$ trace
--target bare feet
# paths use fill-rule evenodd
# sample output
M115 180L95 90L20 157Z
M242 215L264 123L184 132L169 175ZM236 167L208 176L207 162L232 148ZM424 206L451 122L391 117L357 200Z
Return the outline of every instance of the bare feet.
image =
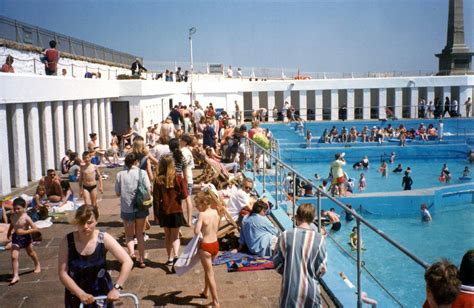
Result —
M39 264L35 266L34 273L41 273L41 269L40 264Z
M199 295L200 295L201 298L206 298L204 299L208 298L207 291L208 290L202 290Z
M19 282L20 278L19 280L19 277L12 277L14 278L10 281L9 286L12 286Z

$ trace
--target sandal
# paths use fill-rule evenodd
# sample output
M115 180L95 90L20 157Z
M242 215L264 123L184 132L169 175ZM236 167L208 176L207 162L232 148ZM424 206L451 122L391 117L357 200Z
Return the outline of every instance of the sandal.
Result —
M138 262L138 267L142 269L145 268L146 268L146 266L145 262Z

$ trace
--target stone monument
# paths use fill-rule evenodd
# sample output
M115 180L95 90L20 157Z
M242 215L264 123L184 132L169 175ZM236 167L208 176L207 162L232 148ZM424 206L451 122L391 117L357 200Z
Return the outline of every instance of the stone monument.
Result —
M469 47L465 44L464 37L464 23L463 4L463 0L449 0L448 30L447 33L447 44L440 54L435 54L439 59L439 71L437 75L457 75L474 74L472 70L472 59L473 53L469 51Z

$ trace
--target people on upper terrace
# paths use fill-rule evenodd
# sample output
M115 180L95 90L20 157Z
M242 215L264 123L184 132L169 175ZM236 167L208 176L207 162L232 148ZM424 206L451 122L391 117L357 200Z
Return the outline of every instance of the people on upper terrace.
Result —
M57 75L57 65L59 61L60 56L60 52L56 49L56 44L57 44L55 40L51 40L49 43L50 48L47 49L42 53L44 57L45 70L45 74L48 75Z
M140 59L138 58L136 58L135 62L132 63L131 68L132 76L137 76L139 77L141 75L142 71L145 71L146 73L147 69L140 63Z
M15 72L13 67L12 65L14 61L14 59L11 55L7 55L6 60L5 58L5 63L2 65L1 72L6 73L13 73Z

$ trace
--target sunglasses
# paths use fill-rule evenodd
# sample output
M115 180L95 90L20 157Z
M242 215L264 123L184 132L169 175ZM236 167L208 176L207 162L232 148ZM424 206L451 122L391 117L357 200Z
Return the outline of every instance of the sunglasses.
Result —
M249 190L253 189L252 188L252 186L244 186L244 189Z

